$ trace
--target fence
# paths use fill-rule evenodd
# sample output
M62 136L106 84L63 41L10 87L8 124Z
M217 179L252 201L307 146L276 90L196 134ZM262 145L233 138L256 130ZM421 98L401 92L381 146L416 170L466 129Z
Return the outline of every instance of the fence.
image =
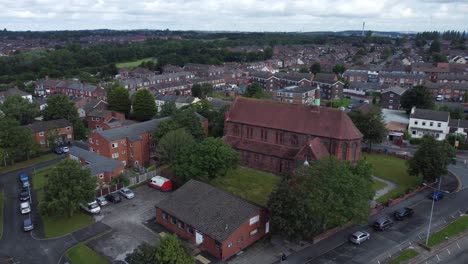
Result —
M158 168L157 170L149 171L145 173L132 176L129 177L129 183L127 187L130 187L136 185L140 183L148 180L155 176L159 175L160 174L160 170ZM97 197L106 195L110 193L115 192L124 187L124 183L118 183L120 184L104 186L96 191L96 195Z

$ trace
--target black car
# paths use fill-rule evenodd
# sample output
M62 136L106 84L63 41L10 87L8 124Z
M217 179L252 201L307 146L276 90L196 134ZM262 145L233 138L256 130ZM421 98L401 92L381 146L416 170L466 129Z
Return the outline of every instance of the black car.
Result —
M395 210L394 217L397 220L403 220L405 218L410 217L414 214L414 210L410 208L406 207L400 209L396 211Z
M393 221L386 217L378 219L374 224L373 227L376 230L383 231L393 226Z
M119 194L117 193L113 193L106 195L105 199L112 203L119 203L121 200L121 198Z
M30 195L29 190L28 188L22 188L22 190L20 192L20 201L26 201L30 199Z

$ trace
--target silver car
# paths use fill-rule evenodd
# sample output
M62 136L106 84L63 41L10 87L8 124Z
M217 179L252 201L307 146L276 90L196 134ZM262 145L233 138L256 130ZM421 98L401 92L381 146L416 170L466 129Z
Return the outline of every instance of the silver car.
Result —
M124 187L120 189L119 192L121 195L128 199L130 199L134 198L134 193L129 188L125 187Z
M362 231L358 231L356 232L350 236L349 240L353 243L359 245L363 242L370 239L370 234L367 232Z

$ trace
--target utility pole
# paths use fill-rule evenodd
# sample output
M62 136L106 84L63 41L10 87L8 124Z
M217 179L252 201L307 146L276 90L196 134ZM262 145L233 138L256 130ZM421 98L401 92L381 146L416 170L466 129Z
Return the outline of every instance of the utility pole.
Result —
M434 197L432 197L432 203L429 222L427 233L425 245L427 246L428 244L430 233L432 221L433 212L435 201ZM439 177L439 183L437 191L440 192L441 184L442 177Z

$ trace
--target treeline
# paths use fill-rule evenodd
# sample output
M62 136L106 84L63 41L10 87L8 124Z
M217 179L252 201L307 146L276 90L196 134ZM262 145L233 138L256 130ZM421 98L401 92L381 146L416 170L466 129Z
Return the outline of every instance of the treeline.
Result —
M466 49L465 42L466 38L465 31L461 32L460 31L450 30L451 31L437 32L439 31L424 32L416 34L415 40L416 44L416 46L421 47L425 45L426 45L428 40L434 40L434 41L442 39L443 40L447 40L451 42L451 46L458 49Z

